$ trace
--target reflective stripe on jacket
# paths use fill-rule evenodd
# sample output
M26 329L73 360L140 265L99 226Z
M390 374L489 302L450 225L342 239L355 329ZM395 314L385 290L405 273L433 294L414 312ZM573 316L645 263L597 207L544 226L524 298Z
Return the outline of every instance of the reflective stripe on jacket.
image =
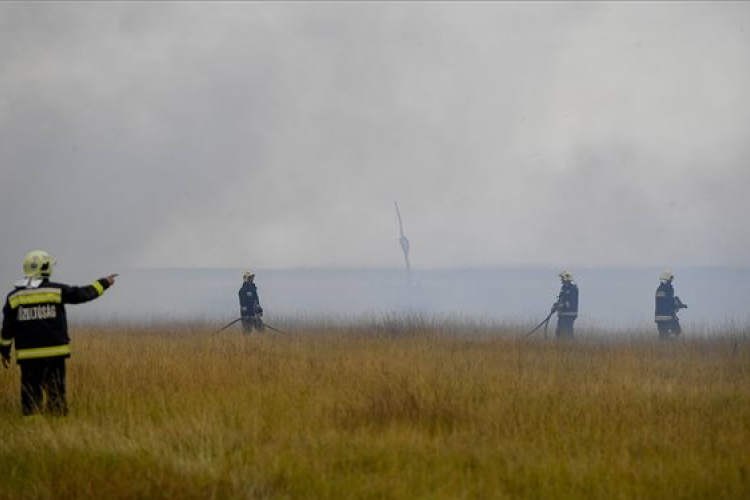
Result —
M571 281L569 282L564 282L559 293L556 304L557 311L559 316L577 317L578 313L579 297L579 293L577 285Z
M78 304L97 299L109 286L108 280L102 278L86 286L71 286L44 280L36 287L29 281L27 285L20 284L8 294L3 310L2 332L0 334L0 352L4 356L9 356L12 343L15 342L18 360L63 356L68 357L71 353L65 308L65 304Z
M256 283L244 282L238 293L241 310L241 315L245 317L256 315L260 306L258 291Z
M655 293L655 321L670 321L674 320L676 311L673 286L667 281L660 282L660 284Z

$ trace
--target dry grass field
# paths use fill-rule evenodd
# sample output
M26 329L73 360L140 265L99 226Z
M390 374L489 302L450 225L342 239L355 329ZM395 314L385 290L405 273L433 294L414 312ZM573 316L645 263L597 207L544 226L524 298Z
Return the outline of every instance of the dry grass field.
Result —
M392 321L353 328L303 328L297 325L293 337L268 334L244 337L234 327L216 335L209 326L162 325L95 328L83 325L72 329L74 354L68 365L70 417L21 419L19 405L19 375L17 367L0 372L0 499L504 499L750 499L750 336L746 330L707 339L661 343L646 337L586 338L568 344L534 338L521 341L513 330L452 334L450 326Z

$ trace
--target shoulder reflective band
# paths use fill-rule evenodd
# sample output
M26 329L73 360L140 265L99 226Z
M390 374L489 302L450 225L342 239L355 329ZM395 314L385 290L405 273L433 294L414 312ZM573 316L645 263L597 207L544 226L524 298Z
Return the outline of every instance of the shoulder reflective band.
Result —
M40 288L38 289L31 289L18 291L9 297L9 302L11 309L14 309L21 305L29 305L51 303L62 303L61 289L55 288Z
M50 347L23 349L17 349L17 359L21 360L25 359L29 359L51 357L70 355L71 351L70 345L62 345Z
M4 346L9 346L12 344L12 340L2 339L0 339L0 346L6 347Z
M92 285L96 290L98 294L98 295L102 295L104 291L104 288L101 283L98 280L94 282L93 281Z

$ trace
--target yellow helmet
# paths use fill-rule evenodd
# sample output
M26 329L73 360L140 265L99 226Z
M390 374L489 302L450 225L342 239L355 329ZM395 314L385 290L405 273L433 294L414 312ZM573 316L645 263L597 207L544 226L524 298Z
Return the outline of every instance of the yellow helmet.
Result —
M56 262L47 252L40 250L36 250L28 253L25 257L23 263L23 267L24 275L29 278L49 278L52 273L52 269Z
M559 275L560 278L564 281L571 281L573 280L573 276L572 272L568 270L563 270Z
M675 275L671 269L666 269L661 273L660 278L660 280L666 281L670 281L674 279Z
M248 270L243 274L243 279L246 280L247 280L255 276L255 273L253 272L254 271Z

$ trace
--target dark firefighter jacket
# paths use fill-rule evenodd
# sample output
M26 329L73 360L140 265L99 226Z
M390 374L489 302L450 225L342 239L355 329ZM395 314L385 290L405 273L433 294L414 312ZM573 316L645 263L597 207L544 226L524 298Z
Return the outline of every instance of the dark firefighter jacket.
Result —
M70 286L45 280L37 287L16 285L15 289L8 294L3 310L2 331L0 335L0 352L5 357L9 356L12 343L15 339L16 354L18 362L29 359L63 356L67 357L71 354L65 308L65 304L78 304L97 299L109 286L108 280L102 278L87 286Z
M655 321L671 321L675 319L675 315L678 309L673 287L671 283L663 280L656 291L655 300Z
M254 283L244 282L239 291L239 298L241 310L241 315L244 317L251 316L255 316L262 311L260 305L257 287Z
M578 313L579 292L576 284L572 282L564 282L559 294L555 305L559 316L577 317Z

